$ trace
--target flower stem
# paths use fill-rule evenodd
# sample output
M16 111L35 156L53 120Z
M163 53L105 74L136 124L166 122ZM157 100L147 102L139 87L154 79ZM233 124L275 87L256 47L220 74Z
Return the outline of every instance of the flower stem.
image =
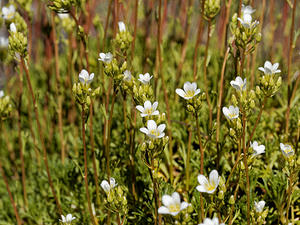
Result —
M201 156L200 161L200 174L202 174L203 176L203 171L204 167L203 169L204 155L204 149L202 143L200 131L198 118L198 114L196 113L195 112L195 116L197 131L197 135L199 140L200 152ZM202 195L200 192L200 204L201 216L200 218L201 222L204 217L204 209Z
M228 57L230 49L231 48L227 48L227 50L224 57L221 73L220 84L219 95L217 109L217 123L216 136L217 154L217 162L216 164L218 169L219 165L220 156L219 145L220 127L220 122L221 108L223 93L223 86L224 76L226 64Z
M168 128L169 144L168 142L169 150L170 163L169 168L170 177L171 185L173 182L173 159L172 140L171 125L171 121L170 117L171 115L169 103L168 95L164 78L162 71L162 66L161 47L161 6L162 0L159 0L158 24L157 41L157 50L159 67L159 71L163 89L165 102L167 111L167 118L169 129Z
M21 162L22 178L22 182L23 194L24 202L26 209L28 206L27 198L26 185L26 179L25 166L23 150L22 135L21 115L22 108L22 104L23 86L23 76L22 67L20 63L19 85L18 100L17 120L18 118L18 135L19 149Z
M292 93L291 80L290 76L291 72L292 54L293 50L294 29L295 21L296 4L297 0L294 0L293 6L292 17L292 22L290 32L290 43L289 47L288 64L288 72L287 76L288 84L287 107L286 116L285 133L288 134L289 128L289 121L291 104L292 100L291 95Z
M84 177L85 183L86 195L88 203L89 212L92 220L93 225L97 225L96 224L92 210L91 202L89 194L87 172L87 153L86 149L85 132L85 104L82 104L81 121L82 119L82 137L84 153Z
M56 93L58 100L58 108L57 112L58 116L58 123L60 139L61 147L61 159L63 164L64 164L65 154L65 147L63 131L62 111L62 96L60 93L60 81L59 62L58 43L58 41L56 35L56 27L54 19L54 12L52 12L51 17L52 27L52 32L54 45L55 59L55 67L56 87Z
M188 147L187 152L186 169L186 191L189 192L190 175L190 159L191 147L192 135L192 131L190 125L188 128Z
M290 170L289 180L288 191L287 195L288 193L287 199L288 201L287 202L286 217L286 225L290 224L289 223L289 210L290 206L291 198L293 183L293 167L291 172Z
M94 148L94 142L93 125L93 100L91 100L90 109L90 114L89 118L90 122L89 125L90 135L91 143L92 159L93 163L94 177L96 189L96 201L98 206L100 206L101 202L100 201L99 189L98 178L97 168L96 161L96 156Z
M16 205L13 198L12 194L9 187L7 179L2 166L2 164L0 161L0 168L1 174L5 183L7 191L9 195L10 200L14 210L15 215L17 222L18 225L21 225L22 223L22 221L19 216Z
M24 58L21 57L21 64L23 68L25 71L25 73L28 85L31 96L35 114L39 136L41 142L43 153L43 158L46 169L48 180L53 196L55 200L58 211L61 216L62 213L61 206L57 197L53 184L49 168L48 163L47 152L46 147L44 141L44 136L42 131L39 117L38 108L33 90L32 86L28 69L26 65L25 64Z
M209 91L208 89L209 87L207 77L207 66L206 68L208 54L208 50L210 39L211 25L211 21L208 21L207 36L207 40L205 48L205 52L203 66L203 70L204 80L205 90L207 101L208 106L209 110L209 127L211 130L212 126L212 108L210 99L209 95Z
M250 183L248 167L247 160L247 151L245 138L246 134L246 117L243 113L243 119L242 117L243 125L242 143L243 145L243 158L245 169L246 177L246 181L247 187L246 185L247 203L247 224L250 225Z

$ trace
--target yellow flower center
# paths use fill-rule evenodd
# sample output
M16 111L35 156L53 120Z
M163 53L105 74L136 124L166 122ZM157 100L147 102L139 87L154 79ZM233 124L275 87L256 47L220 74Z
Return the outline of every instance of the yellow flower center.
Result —
M193 97L195 93L195 91L193 90L188 90L187 92L186 90L185 97L189 98L187 97Z
M214 184L216 183L212 182L207 184L206 183L205 187L207 191L213 191L214 190L216 185Z
M168 209L169 207L169 212L171 212L171 213L180 211L180 204L176 203L178 204L174 203L176 204L174 204L169 205Z
M151 130L150 129L150 134L156 136L156 137L159 136L159 132L155 129Z
M230 119L231 118L232 119L233 118L237 115L233 113L229 113L228 115Z
M13 18L14 14L12 11L11 13L7 14L7 19L9 19Z
M151 115L153 112L152 106L151 108L145 109L145 114Z

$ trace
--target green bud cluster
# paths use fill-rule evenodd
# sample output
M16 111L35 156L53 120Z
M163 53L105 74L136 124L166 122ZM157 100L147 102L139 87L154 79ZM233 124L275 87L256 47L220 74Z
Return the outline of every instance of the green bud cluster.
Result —
M265 74L259 78L259 84L260 85L256 86L256 94L261 98L267 97L271 97L276 94L276 93L279 89L282 83L282 77L275 74Z
M204 5L204 11L203 15L206 20L210 21L219 13L220 9L220 0L205 0Z
M27 24L21 15L17 12L16 11L13 21L14 22L18 32L20 32L27 36L28 31Z
M145 155L146 156L150 158L148 159L154 159L158 157L162 152L164 148L168 142L169 141L169 137L167 136L162 137L164 138L151 139L147 140L140 145L140 149Z
M233 140L238 141L242 134L242 122L240 118L236 118L238 119L231 120L227 120L229 124L229 135Z
M61 19L58 17L56 17L55 20L56 23L60 25L61 25L62 28L68 33L73 32L75 30L76 24L74 20L70 17L68 17Z
M233 94L231 98L232 101L235 106L237 106L239 105L242 110L242 114L243 112L246 116L246 117L252 113L252 111L256 106L255 102L256 98L256 95L254 90L249 90L251 91L244 91L240 92L239 90L237 97Z
M12 56L17 58L18 60L19 58L20 57L25 58L27 55L27 38L23 33L16 31L18 32L12 33L14 32L10 32L9 41L9 51Z
M117 47L119 47L124 54L129 48L130 50L131 43L133 39L132 35L126 30L127 31L122 31L117 33L116 38L115 37L114 41Z
M0 98L0 119L3 120L7 119L12 110L12 108L11 101L9 96L5 96Z
M83 105L85 106L84 110L87 111L89 110L89 106L91 103L91 98L92 98L99 95L100 93L100 87L99 87L94 90L91 89L88 85L80 83L74 83L73 88L72 86L72 91L75 97L77 102L81 105Z
M106 63L105 66L104 71L106 75L113 78L114 82L117 86L119 86L124 77L123 73L124 73L127 68L127 63L125 60L119 67L118 62L114 57L110 63Z
M48 6L50 9L56 12L69 12L72 6L78 3L79 2L81 1L77 0L51 0Z
M196 97L189 99L183 102L186 104L185 109L189 112L194 113L192 114L198 113L202 105L203 101L207 100L206 99L206 95L204 92L202 93Z
M119 185L109 191L105 200L106 207L113 212L117 212L123 215L126 215L128 211L127 198L126 199L125 187L121 185Z
M230 24L230 28L233 35L231 39L231 48L234 49L234 45L235 46L241 50L243 50L245 54L246 55L254 51L256 46L261 40L261 34L257 26L249 27L251 28L246 28L243 26L238 26L238 18L236 13L232 16L232 20Z

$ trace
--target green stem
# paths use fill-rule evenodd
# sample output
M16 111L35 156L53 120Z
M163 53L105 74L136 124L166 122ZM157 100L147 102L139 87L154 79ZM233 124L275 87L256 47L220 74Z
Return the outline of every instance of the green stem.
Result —
M190 126L188 129L188 136L189 134L188 141L187 157L186 166L186 191L189 192L190 175L190 157L191 149L192 133Z

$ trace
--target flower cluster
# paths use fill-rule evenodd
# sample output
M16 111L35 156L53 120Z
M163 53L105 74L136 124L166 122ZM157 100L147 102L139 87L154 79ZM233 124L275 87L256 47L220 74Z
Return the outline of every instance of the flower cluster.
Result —
M12 110L12 106L11 101L9 96L5 96L3 90L0 90L0 120L4 120L8 117Z
M118 21L119 32L117 34L115 39L114 40L116 44L123 52L128 50L127 49L131 46L130 45L133 39L131 35L127 30L124 22L120 21L119 23Z

